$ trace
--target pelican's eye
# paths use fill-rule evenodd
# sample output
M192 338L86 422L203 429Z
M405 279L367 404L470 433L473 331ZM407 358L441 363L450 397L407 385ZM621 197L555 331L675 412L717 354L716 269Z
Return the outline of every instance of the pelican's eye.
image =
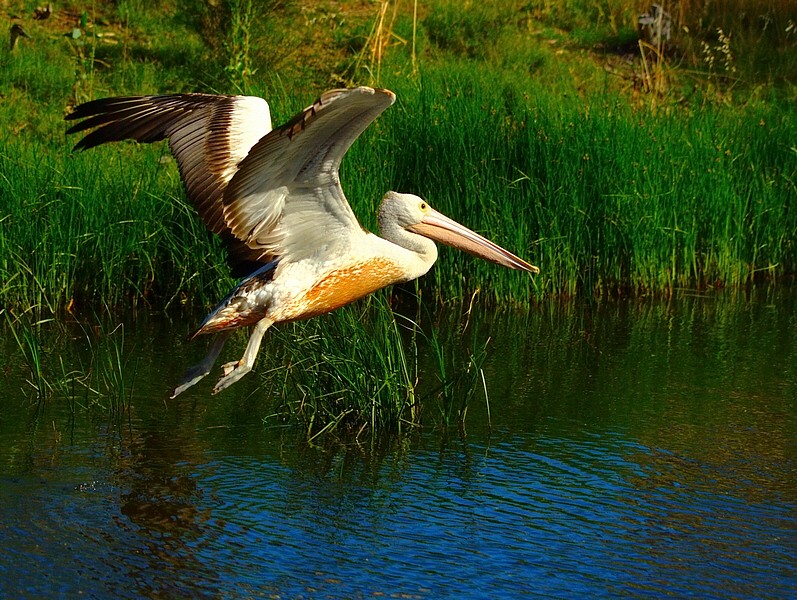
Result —
M421 201L419 205L420 210L425 212L428 208L428 206L425 202Z

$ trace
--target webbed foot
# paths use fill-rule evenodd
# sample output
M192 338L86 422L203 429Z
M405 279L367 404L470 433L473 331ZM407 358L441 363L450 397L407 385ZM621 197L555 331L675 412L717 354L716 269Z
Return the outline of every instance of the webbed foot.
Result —
M176 387L169 399L173 399L184 391L197 383L209 373L210 369L203 362L188 369L182 380L181 384Z
M218 381L214 387L213 392L215 394L225 389L240 379L249 372L251 371L252 365L246 363L241 360L227 363L223 365L222 370L224 374L222 378Z
M208 374L212 368L230 334L227 332L223 332L215 340L205 358L199 363L189 368L185 374L180 384L174 390L169 399L173 399L187 389L193 386Z

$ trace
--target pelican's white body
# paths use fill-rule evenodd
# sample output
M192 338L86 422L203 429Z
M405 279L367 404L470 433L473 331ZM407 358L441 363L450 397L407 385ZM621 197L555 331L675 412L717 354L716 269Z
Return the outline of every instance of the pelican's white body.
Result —
M265 318L273 322L293 321L314 317L334 310L386 286L413 280L427 273L437 259L437 247L432 241L420 235L407 232L402 222L418 221L421 211L418 207L425 206L427 212L433 210L418 196L389 192L384 198L380 211L380 227L383 238L358 228L342 240L338 239L329 244L319 243L314 254L297 260L286 259L265 266L242 281L233 291L204 321L196 334L210 333L252 324Z

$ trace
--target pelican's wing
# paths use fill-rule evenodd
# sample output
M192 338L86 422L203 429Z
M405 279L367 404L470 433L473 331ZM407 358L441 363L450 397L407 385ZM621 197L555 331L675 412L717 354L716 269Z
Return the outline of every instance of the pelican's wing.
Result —
M77 143L74 149L86 149L108 142L132 139L142 143L150 143L168 138L171 150L177 160L188 198L210 230L219 235L227 242L232 264L255 262L257 254L233 237L224 219L222 200L225 188L252 147L272 129L269 107L265 100L257 97L196 94L178 94L174 95L106 98L78 105L66 120L85 119L70 128L67 133L74 133L97 127Z
M228 185L224 195L224 218L233 235L259 254L260 262L276 258L293 261L313 255L325 255L333 248L348 244L363 232L343 193L339 178L339 168L342 158L354 141L379 114L394 102L395 96L391 91L360 87L325 92L316 102L283 126L273 131L255 144Z

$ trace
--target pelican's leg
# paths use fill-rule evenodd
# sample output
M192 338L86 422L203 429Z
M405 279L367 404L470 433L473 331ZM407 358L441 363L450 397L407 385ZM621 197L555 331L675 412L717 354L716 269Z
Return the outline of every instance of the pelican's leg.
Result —
M175 388L174 392L170 398L174 398L184 391L198 382L209 373L231 333L231 331L223 331L217 336L208 353L201 362L188 369L182 380L181 384Z
M264 334L273 321L267 318L263 318L255 325L243 356L240 360L227 363L222 367L224 375L217 383L214 388L213 393L215 394L228 387L237 381L252 369Z

